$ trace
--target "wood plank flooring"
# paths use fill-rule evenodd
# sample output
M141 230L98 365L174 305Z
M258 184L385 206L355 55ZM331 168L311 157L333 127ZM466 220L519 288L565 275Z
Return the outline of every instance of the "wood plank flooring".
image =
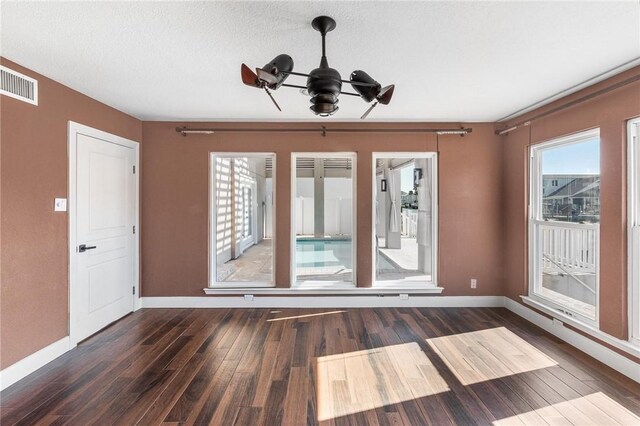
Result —
M408 425L485 424L640 425L640 385L623 376L504 309L404 308L366 309L148 309L131 314L0 394L0 425L175 424L252 425Z

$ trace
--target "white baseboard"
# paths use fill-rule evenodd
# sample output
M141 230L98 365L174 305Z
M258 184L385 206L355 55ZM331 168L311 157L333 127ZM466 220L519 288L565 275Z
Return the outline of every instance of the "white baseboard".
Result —
M3 390L64 354L71 349L69 337L67 336L59 340L32 354L26 357L1 371L0 372L0 390Z
M380 297L375 295L365 296L325 296L321 297L301 296L275 296L271 297L254 295L247 291L247 295L252 297L237 296L223 297L141 297L142 308L357 308L380 307L504 307L504 296L414 296L410 295L405 300L397 295Z
M504 297L504 306L511 311L525 319L589 355L635 381L640 383L640 365L628 358L614 351L592 339L587 337L560 324L554 325L553 320L507 297ZM609 339L614 339L602 332L598 332Z

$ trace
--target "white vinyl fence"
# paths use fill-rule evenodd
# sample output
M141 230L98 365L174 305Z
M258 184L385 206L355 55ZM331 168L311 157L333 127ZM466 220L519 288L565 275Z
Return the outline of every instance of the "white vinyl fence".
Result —
M415 238L417 237L418 219L418 210L414 209L402 209L401 216L401 235L406 237Z

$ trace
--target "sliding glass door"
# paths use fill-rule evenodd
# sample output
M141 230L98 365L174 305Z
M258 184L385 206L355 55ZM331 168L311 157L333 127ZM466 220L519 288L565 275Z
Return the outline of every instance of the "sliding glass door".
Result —
M598 284L600 201L600 146L599 131L596 129L533 146L531 152L530 184L531 188L529 231L530 272L529 293L535 300L578 320L593 325L597 325L599 296Z

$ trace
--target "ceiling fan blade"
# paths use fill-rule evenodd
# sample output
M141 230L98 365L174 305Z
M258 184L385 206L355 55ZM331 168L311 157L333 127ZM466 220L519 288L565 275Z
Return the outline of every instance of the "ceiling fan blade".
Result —
M381 89L380 93L378 94L377 99L381 104L385 105L389 104L392 97L394 91L395 85L390 85Z
M265 82L270 85L274 85L278 83L278 80L275 75L272 74L260 68L256 68L256 71L258 79Z
M365 119L374 108L375 108L378 103L377 101L375 102L374 102L360 118L361 119Z
M269 90L266 87L264 88L266 92L273 102L275 106L276 106L279 111L282 111L275 99L273 97Z
M243 63L241 66L241 74L242 80L245 85L256 87L260 87L260 84L257 75L247 66Z

